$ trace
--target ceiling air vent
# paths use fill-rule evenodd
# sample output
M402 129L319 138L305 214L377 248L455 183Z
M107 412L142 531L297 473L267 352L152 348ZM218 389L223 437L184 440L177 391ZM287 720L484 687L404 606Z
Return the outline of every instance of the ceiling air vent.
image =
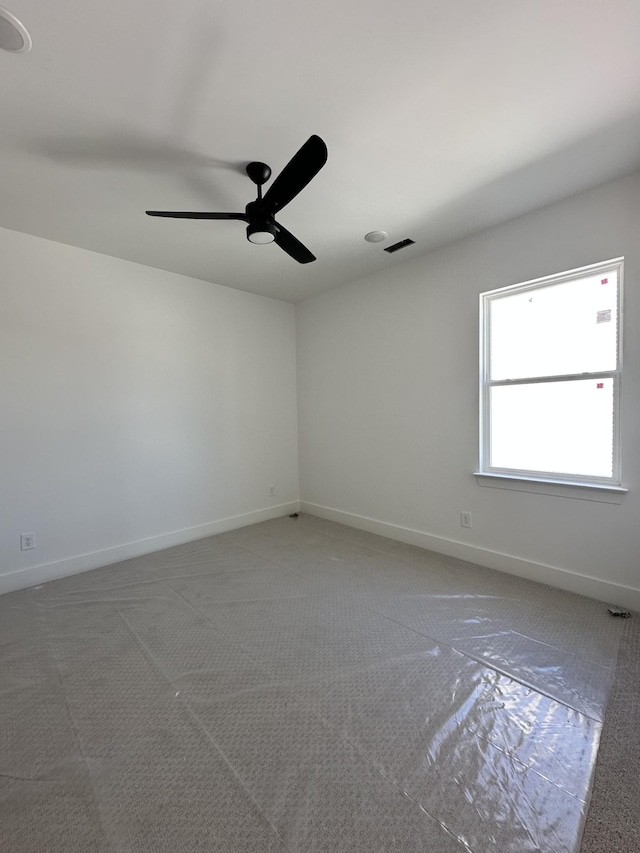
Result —
M385 252L392 253L396 252L416 242L408 238L407 238L392 245L384 249Z

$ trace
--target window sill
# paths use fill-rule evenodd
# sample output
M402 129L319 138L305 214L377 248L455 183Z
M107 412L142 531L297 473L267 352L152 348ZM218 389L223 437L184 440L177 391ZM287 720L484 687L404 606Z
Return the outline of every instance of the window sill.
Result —
M607 503L620 504L628 489L620 486L599 485L572 481L565 481L549 480L497 473L473 472L478 484L483 487L512 490L537 494L544 494L559 497Z

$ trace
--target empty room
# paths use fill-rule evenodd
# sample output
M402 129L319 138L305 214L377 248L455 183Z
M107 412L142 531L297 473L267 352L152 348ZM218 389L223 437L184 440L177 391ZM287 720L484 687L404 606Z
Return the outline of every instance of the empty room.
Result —
M19 853L627 853L640 848L640 4L626 0L486 0L275 2L0 0L0 851Z

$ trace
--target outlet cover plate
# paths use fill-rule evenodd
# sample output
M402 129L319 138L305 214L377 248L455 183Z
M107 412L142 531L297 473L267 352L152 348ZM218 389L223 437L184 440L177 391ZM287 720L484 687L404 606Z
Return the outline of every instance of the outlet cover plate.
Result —
M24 533L20 534L20 547L22 551L31 550L36 548L35 539L35 533Z

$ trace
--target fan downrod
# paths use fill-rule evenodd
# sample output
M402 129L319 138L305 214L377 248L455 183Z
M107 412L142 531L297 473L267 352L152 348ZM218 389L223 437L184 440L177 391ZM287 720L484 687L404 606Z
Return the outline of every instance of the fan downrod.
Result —
M271 168L266 164L261 162L253 161L246 165L246 172L249 177L256 185L261 186L268 181L271 175Z

